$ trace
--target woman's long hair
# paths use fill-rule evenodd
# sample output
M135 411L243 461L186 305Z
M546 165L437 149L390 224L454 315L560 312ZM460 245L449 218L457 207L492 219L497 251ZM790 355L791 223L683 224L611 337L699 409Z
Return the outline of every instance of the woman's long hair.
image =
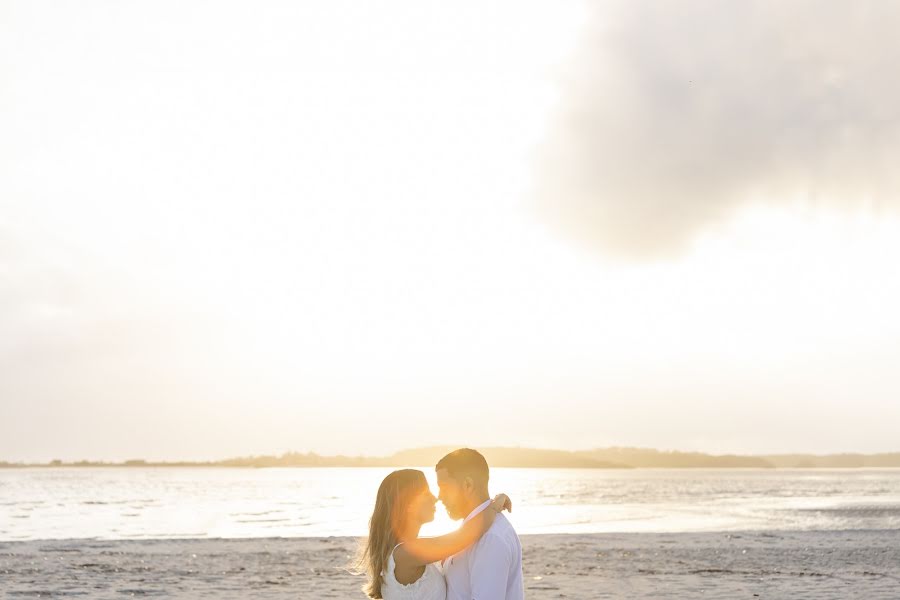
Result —
M369 598L382 599L383 572L387 569L388 557L399 541L400 534L408 528L408 508L414 497L429 486L422 471L411 469L402 469L390 473L382 482L378 490L374 510L369 523L369 535L361 549L357 563L358 568L368 576L368 581L362 588Z

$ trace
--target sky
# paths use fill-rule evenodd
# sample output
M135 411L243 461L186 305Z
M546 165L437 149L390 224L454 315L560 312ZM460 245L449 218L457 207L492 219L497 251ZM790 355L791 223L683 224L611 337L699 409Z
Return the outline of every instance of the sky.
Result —
M725 453L898 451L895 424L900 421L900 179L900 84L891 74L900 57L900 7L884 2L460 2L251 2L90 1L79 3L1 0L0 10L0 460L209 459L290 451L380 455L411 447L452 444L580 449L620 445Z

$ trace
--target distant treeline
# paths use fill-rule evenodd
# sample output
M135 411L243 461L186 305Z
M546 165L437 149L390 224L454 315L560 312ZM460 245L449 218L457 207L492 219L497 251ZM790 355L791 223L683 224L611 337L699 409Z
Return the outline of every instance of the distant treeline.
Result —
M492 467L549 468L833 468L900 467L900 453L815 455L795 454L748 456L734 455L713 455L693 452L663 451L651 449L614 447L610 448L572 452L568 451L518 448L479 448ZM250 467L254 468L277 467L391 467L432 465L455 447L446 446L405 450L388 457L321 456L316 454L291 452L276 456L253 456L203 462L191 461L155 462L138 459L116 462L81 461L69 462L58 460L40 464L0 462L0 468L49 467Z

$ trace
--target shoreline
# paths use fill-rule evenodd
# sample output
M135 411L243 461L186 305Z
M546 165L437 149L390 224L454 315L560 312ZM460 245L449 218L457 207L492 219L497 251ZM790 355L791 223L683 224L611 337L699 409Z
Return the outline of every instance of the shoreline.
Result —
M250 465L188 464L167 463L132 465L112 464L68 464L60 465L38 464L0 464L0 470L45 469L193 469L199 468L257 470L262 469L385 469L408 468L433 468L429 465L409 464L383 465ZM628 465L606 466L526 466L519 465L511 466L497 465L495 469L550 470L619 471L806 471L873 471L900 470L900 465L880 466L704 466L634 466Z
M569 533L565 532L531 533L518 534L524 545L526 539L542 540L552 538L605 538L637 541L641 538L652 539L668 537L709 537L720 536L735 538L773 537L815 535L888 535L895 533L900 537L900 527L893 528L819 529L752 529L677 531L638 531ZM309 540L320 541L327 540L340 543L363 539L365 536L332 535L316 536L289 536L207 537L173 535L169 536L108 538L100 537L14 539L0 539L0 555L7 545L48 544L62 545L88 543L130 544L180 542L262 543L299 542Z
M670 597L785 597L791 595L822 598L889 597L900 589L900 529L657 533L533 534L521 536L527 598L657 598L663 592ZM364 579L348 571L360 537L322 537L300 538L269 537L265 538L164 538L121 540L80 539L11 541L0 542L0 572L7 594L31 596L85 594L91 597L152 596L178 598L365 598L359 589Z

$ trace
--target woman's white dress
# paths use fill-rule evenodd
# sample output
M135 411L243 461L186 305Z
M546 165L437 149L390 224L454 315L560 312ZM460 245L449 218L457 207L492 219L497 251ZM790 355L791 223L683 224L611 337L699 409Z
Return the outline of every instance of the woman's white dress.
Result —
M405 585L398 582L394 573L396 564L394 557L394 551L392 551L388 559L387 569L383 575L382 596L384 600L446 600L447 590L446 583L442 571L437 563L427 564L425 570L420 578L411 584Z

